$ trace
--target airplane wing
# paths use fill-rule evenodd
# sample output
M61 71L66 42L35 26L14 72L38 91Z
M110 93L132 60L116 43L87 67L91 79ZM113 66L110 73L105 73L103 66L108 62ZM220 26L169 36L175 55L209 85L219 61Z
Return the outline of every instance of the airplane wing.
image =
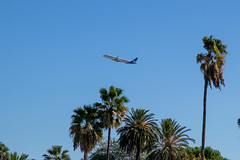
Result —
M128 63L129 61L124 59L118 58L118 62Z
M116 57L109 55L104 55L105 58L110 58L108 59L114 60Z

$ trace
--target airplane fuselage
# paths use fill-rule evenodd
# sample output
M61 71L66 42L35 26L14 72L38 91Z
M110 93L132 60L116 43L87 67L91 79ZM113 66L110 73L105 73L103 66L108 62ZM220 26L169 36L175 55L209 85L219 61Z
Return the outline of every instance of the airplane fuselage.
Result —
M116 62L120 62L128 64L138 64L136 62L138 58L135 58L135 59L131 61L120 58L119 59L117 55L117 57L109 55L104 55L104 57L108 58Z
M120 62L118 57L113 58L114 61L119 62Z

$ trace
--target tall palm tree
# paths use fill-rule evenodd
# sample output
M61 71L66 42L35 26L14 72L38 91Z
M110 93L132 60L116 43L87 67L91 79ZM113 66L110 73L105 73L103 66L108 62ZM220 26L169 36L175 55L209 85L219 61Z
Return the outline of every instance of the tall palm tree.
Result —
M114 86L110 86L109 88L109 92L107 89L103 88L100 89L100 96L103 102L103 104L98 104L100 110L99 113L101 114L102 118L102 122L104 123L105 129L108 129L108 139L107 156L107 160L109 160L110 156L110 148L111 132L111 128L114 127L117 129L121 124L124 117L126 115L127 109L123 104L129 102L128 98L124 96L122 96L123 90L119 88L115 88Z
M62 152L62 146L54 145L56 146L52 146L52 148L47 150L48 154L44 154L44 156L43 154L44 160L71 160L68 154L67 155L68 150L63 150Z
M85 104L83 108L78 108L74 110L74 115L72 115L72 121L70 129L70 135L73 139L73 144L74 150L79 147L82 152L84 152L84 160L88 160L88 153L95 147L97 143L101 141L103 136L102 128L103 128L102 124L99 119L98 110L99 109L95 106L87 106Z
M153 118L154 114L148 114L149 110L139 109L134 110L132 107L131 111L130 116L128 114L124 120L125 124L125 125L117 130L117 133L120 134L119 142L122 149L126 150L128 153L132 153L132 152L136 153L136 160L139 160L143 148L149 144L154 141L157 136L155 132L157 128L156 119Z
M181 127L176 121L169 118L170 119L165 119L161 120L160 126L157 130L158 139L153 148L154 148L151 153L147 156L147 159L152 160L159 160L157 159L166 160L175 160L179 159L182 148L184 148L188 147L189 141L195 142L195 140L189 137L186 133L186 132L190 131L190 129L186 129L186 127Z
M229 53L226 50L227 46L223 44L221 40L213 38L213 36L208 37L205 37L202 39L204 46L208 53L204 54L201 53L197 55L197 63L201 63L200 70L203 72L204 76L204 82L205 80L204 88L203 109L203 117L202 138L201 160L205 159L204 158L205 135L206 125L206 109L207 93L207 89L209 85L211 89L212 87L212 82L215 88L217 88L221 89L221 85L225 86L224 80L223 77L223 68L225 65L225 55Z

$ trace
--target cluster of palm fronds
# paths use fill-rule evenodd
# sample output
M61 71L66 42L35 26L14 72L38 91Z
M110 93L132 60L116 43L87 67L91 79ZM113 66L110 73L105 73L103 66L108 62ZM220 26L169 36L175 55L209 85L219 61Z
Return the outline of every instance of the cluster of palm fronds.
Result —
M68 150L63 150L62 152L62 146L56 145L54 146L52 146L52 148L47 150L47 154L43 154L44 160L71 160L71 159L68 154L67 155ZM25 154L18 155L17 152L11 153L13 152L9 152L8 146L7 148L6 145L1 142L0 143L0 160L36 160L34 159L28 159L29 155Z
M204 37L203 39L204 47L207 51L207 53L205 54L201 53L197 55L197 63L201 63L200 69L204 74L204 78L208 85L212 88L212 82L215 87L220 89L221 87L221 85L225 85L223 77L223 69L225 65L225 55L229 53L226 50L227 46L223 44L221 40L213 38L213 36L208 37Z
M6 145L1 142L0 143L0 160L27 160L28 156L29 155L25 154L18 155L17 152L11 153L13 152L9 152L8 146L7 148Z
M66 153L68 153L68 150L63 150L62 152L62 146L56 145L54 146L52 146L52 148L47 150L47 153L49 154L43 154L44 160L71 160L70 156Z

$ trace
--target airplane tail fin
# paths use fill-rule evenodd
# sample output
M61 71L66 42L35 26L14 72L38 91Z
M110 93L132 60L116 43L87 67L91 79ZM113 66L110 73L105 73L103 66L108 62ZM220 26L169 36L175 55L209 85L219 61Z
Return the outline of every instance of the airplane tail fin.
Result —
M128 63L132 64L136 64L136 61L139 59L137 58L136 58Z

